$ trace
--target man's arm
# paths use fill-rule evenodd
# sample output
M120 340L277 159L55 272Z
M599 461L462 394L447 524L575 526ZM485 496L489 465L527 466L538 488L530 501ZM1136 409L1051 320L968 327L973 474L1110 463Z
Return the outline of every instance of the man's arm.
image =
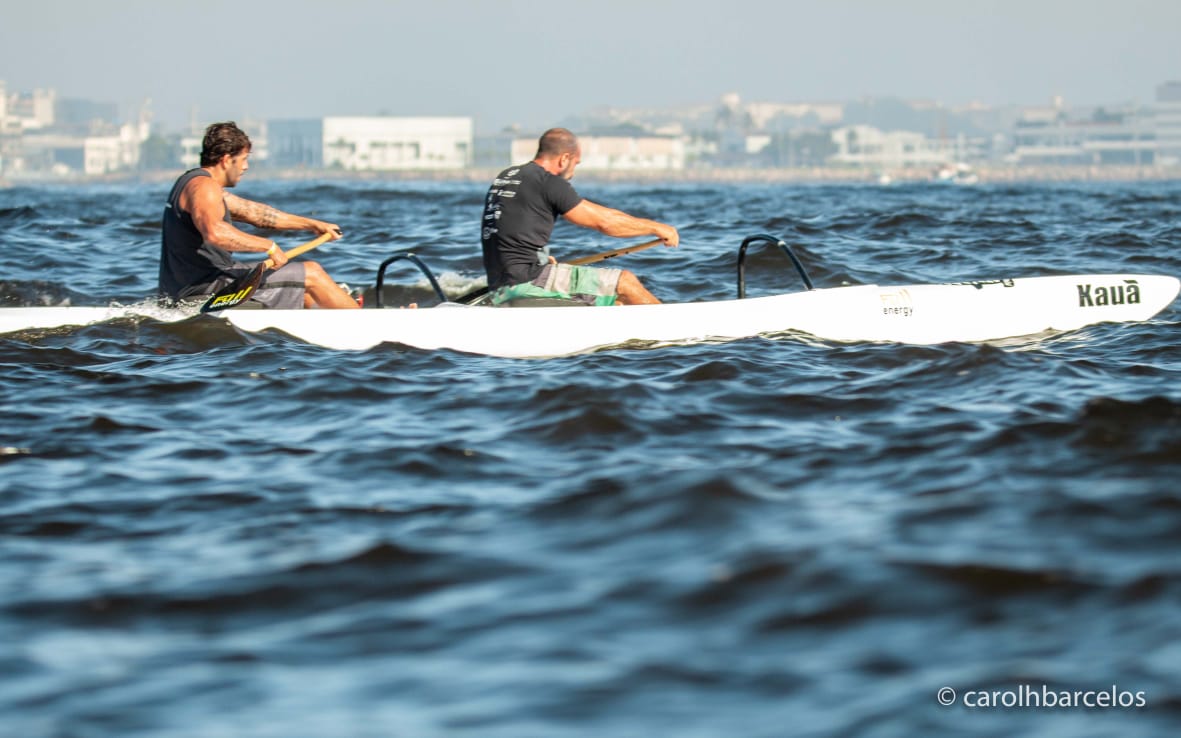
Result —
M208 178L200 177L192 180L185 188L178 199L179 206L191 215L195 226L205 242L232 252L266 252L276 266L281 266L287 262L280 249L270 240L244 232L224 220L225 206L223 199L223 190Z
M628 238L649 235L654 235L661 239L666 246L677 246L679 242L679 234L674 227L660 222L635 217L621 211L599 205L584 198L578 205L565 213L563 217L576 225L596 230L606 235L621 238Z
M265 204L248 200L229 193L224 193L224 199L231 216L234 220L248 223L261 228L288 230L307 230L321 234L332 232L338 239L340 230L338 225L284 212Z

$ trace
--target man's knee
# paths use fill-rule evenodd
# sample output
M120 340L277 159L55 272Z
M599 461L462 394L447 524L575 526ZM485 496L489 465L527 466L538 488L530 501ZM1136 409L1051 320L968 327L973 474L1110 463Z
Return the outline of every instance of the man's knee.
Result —
M320 266L318 262L310 261L304 262L305 270L305 286L310 286L320 284L330 280L330 278L324 269Z
M340 308L359 308L358 304L349 294L336 284L317 262L305 262L305 307Z
M622 270L616 291L621 304L651 304L660 302L647 289L634 274L627 270Z

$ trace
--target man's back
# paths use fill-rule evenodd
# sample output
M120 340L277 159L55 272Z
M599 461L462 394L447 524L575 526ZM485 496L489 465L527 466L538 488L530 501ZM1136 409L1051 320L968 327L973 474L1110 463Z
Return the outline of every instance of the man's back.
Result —
M486 197L481 230L484 262L489 286L527 282L535 278L543 268L538 256L548 243L557 217L577 206L583 200L566 179L551 174L534 162L507 168L495 178Z

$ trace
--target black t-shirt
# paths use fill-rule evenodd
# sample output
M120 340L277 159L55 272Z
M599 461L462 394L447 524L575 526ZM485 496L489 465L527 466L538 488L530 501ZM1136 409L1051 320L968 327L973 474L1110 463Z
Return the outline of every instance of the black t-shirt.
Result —
M556 219L583 201L566 178L551 174L534 162L503 170L495 179L487 194L482 221L482 242L484 263L490 287L532 281L541 271L544 265L539 262L539 254L549 242Z

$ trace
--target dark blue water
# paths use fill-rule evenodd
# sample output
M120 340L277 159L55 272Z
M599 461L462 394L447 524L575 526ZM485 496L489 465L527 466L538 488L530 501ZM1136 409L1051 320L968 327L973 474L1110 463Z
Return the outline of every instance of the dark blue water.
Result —
M167 325L144 320L0 337L0 734L7 736L689 736L1170 735L1181 722L1181 357L1176 303L1155 320L990 345L911 346L825 343L801 335L525 362L385 345L363 353L334 352L274 334L248 335L212 318ZM698 300L732 296L736 247L745 235L764 232L791 239L817 284L934 282L1080 272L1181 273L1181 183L972 187L609 185L581 182L590 198L678 225L684 244L621 258L663 299ZM155 289L160 208L169 183L0 189L0 305L137 302ZM463 183L245 181L238 194L342 224L347 236L314 254L336 279L363 286L388 254L411 246L459 291L480 274L477 226L485 186ZM1107 692L1142 707L986 707L1026 689L1078 696ZM796 288L790 263L769 249L747 267L751 293ZM621 245L582 230L559 228L556 254L573 257ZM417 276L394 274L409 298L427 294ZM952 706L938 704L941 688L956 690Z

